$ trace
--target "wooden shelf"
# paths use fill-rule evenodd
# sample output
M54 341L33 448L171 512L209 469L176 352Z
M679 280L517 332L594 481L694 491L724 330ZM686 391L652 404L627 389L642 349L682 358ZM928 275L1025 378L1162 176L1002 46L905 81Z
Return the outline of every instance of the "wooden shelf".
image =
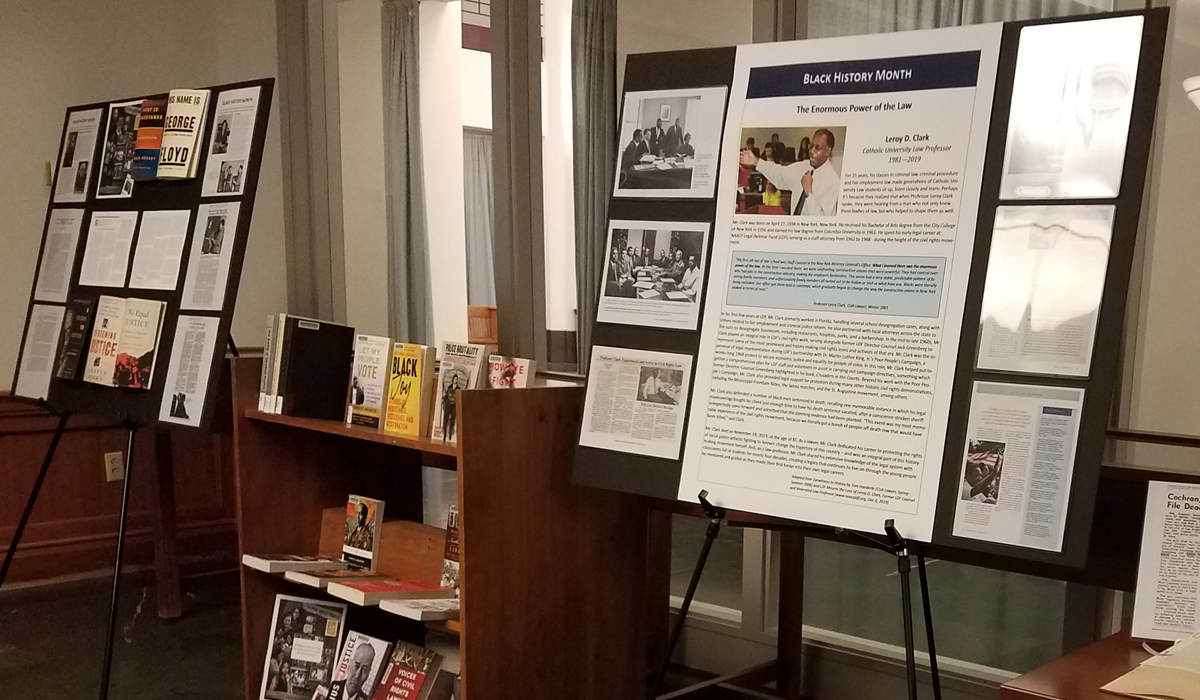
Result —
M266 413L253 409L245 411L245 416L252 420L267 422L307 430L415 450L428 454L457 457L459 453L458 446L427 438L412 439L389 434L380 429L375 429L351 425L339 422Z

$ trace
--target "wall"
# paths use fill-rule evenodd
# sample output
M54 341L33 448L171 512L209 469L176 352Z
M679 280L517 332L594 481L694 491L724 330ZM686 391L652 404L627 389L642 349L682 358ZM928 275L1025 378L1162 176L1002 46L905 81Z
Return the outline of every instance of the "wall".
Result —
M618 69L618 95L623 82L625 59L628 54L635 53L730 46L753 43L753 0L618 0L618 31L617 35Z
M271 0L108 0L79 3L48 3L35 0L6 0L0 4L0 122L0 150L6 161L0 172L0 236L6 253L0 266L0 351L0 386L9 386L14 368L50 190L44 180L44 163L55 160L66 108L71 105L165 91L175 87L208 85L242 79L276 75L274 4ZM286 301L278 118L273 110L233 332L242 345L261 345L263 315L282 309Z

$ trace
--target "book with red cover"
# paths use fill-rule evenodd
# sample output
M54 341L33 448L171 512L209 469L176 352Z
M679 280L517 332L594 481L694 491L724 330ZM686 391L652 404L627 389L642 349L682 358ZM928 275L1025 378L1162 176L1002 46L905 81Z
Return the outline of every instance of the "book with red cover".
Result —
M327 590L329 594L363 606L376 605L382 600L433 598L454 598L457 592L452 588L446 588L439 586L391 579L383 580L333 582L328 583Z
M438 685L437 680L443 657L433 650L401 641L396 643L383 678L377 686L372 700L433 700L433 693Z

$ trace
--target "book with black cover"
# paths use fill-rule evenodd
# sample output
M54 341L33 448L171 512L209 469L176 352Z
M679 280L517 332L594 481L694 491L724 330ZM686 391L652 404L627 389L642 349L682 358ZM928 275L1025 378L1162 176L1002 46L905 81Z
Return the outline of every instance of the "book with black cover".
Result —
M91 299L73 299L66 307L55 368L55 377L71 380L82 379L83 373L83 362L85 357L92 317L93 303Z
M283 330L283 347L280 359L280 381L279 392L282 397L282 415L339 421L343 423L354 355L355 330L350 326L288 315Z

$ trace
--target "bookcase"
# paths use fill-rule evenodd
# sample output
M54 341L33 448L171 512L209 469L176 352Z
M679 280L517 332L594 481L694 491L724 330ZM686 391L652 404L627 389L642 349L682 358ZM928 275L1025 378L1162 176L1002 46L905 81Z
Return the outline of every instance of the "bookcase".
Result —
M458 405L459 445L399 438L374 430L333 422L259 413L257 406L261 358L247 357L231 361L238 530L241 554L336 554L339 548L336 521L350 492L383 499L387 505L379 567L384 573L432 583L440 578L443 532L422 524L421 465L458 471L461 614L457 623L428 623L432 627L459 635L463 697L469 700L536 700L638 698L646 693L648 636L657 622L647 570L650 514L642 498L571 485L571 470L583 401L583 387L538 387L523 389L464 391ZM241 583L246 698L258 698L276 593L321 598L327 593L242 566ZM425 625L374 609L351 607L347 626L373 635L420 642Z

